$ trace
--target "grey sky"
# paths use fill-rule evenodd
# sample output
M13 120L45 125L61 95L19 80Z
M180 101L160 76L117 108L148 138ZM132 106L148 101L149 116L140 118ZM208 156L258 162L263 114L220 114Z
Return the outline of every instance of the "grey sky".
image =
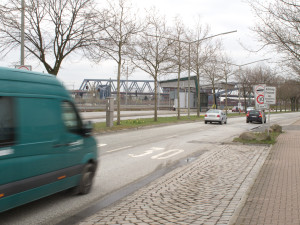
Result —
M156 0L132 0L134 6L142 12L144 8L148 8L154 6L160 11L162 15L166 15L168 21L171 23L175 16L180 16L187 27L193 28L194 22L199 15L202 22L209 25L211 29L211 35L234 30L239 32L227 35L222 37L225 52L232 58L235 64L242 64L268 57L262 53L251 54L244 49L240 44L240 42L253 48L258 48L259 44L255 42L254 36L248 28L254 26L254 17L248 4L243 0ZM79 58L73 55L63 63L62 67L57 77L64 82L70 88L78 88L84 78L107 79L116 79L116 65L114 62L104 61L97 66L85 59ZM4 61L0 62L0 66L6 66L11 67L13 63L19 61L18 51L15 55L11 55ZM25 62L25 64L31 64L34 70L42 72L46 70L36 62ZM147 75L136 73L138 74L132 75L130 79L152 79Z

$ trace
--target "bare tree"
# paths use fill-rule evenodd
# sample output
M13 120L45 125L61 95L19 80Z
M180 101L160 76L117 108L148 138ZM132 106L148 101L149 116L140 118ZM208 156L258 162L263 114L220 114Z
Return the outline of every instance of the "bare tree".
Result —
M248 69L249 71L249 80L251 85L260 84L266 84L270 86L274 83L275 83L276 77L276 72L271 69L270 67L263 65L259 65Z
M250 103L250 97L252 93L253 95L253 86L259 84L265 84L269 86L274 86L276 83L276 74L271 68L266 66L258 65L258 66L247 68L239 68L236 72L235 70L236 79L238 82L240 86L240 90L244 99L244 103L245 109L246 110ZM247 103L247 96L249 100Z
M24 0L26 5L25 10L25 47L27 54L39 60L44 66L49 74L57 75L61 66L63 61L72 53L84 49L91 44L94 33L98 32L94 26L94 20L96 17L94 0ZM5 56L12 50L18 48L21 44L20 32L21 32L20 18L21 14L20 0L10 0L0 2L1 11L0 16L0 52Z
M180 119L180 85L181 73L183 72L184 66L184 60L186 63L186 57L185 57L187 54L184 55L184 51L186 43L183 39L185 35L184 25L183 25L182 21L178 18L176 18L175 21L174 34L174 38L173 40L175 41L174 46L174 52L175 50L174 59L174 63L177 68L177 119Z
M172 58L171 51L171 47L174 42L167 38L171 32L169 28L167 27L165 19L160 16L156 10L153 10L148 13L146 20L147 28L143 34L139 38L136 42L135 46L131 50L132 60L136 67L150 75L154 80L154 87L155 93L154 97L155 101L154 112L154 121L157 121L157 107L158 81L160 77L166 74L170 71L173 66L171 62Z
M247 105L247 98L250 94L251 93L253 88L253 84L250 81L251 74L251 70L247 68L239 68L239 69L235 71L235 73L236 79L239 85L239 91L238 89L239 95L239 103L240 101L240 93L242 93L242 96L244 100L244 106L246 111Z
M211 53L209 58L202 67L204 78L205 79L212 85L213 97L213 107L214 109L217 105L216 92L216 82L220 81L222 79L221 72L219 54L219 52L221 44L218 40L214 45L212 44L209 46L210 50L209 52Z
M117 3L109 1L107 0L108 8L99 13L99 15L102 19L99 21L104 21L104 25L99 25L104 27L106 40L100 39L103 37L100 37L98 42L90 48L90 57L96 60L99 58L103 57L103 51L106 58L114 60L117 64L117 123L119 126L121 121L120 118L120 82L122 70L122 65L128 54L127 48L131 43L133 36L140 32L142 28L139 22L138 24L137 15L132 11L132 7L129 0L117 0Z
M231 75L233 75L232 62L232 61L228 56L223 54L221 58L221 71L223 79L225 82L225 103L226 113L227 115L228 107L227 97L228 89L228 80Z
M248 0L249 3L254 10L255 14L259 19L260 22L252 29L258 35L259 41L263 42L263 46L269 46L274 47L280 54L284 54L286 58L293 61L299 66L300 60L300 47L299 43L300 39L300 5L298 0L276 0L272 1L254 0Z
M200 41L208 37L209 31L209 27L207 26L203 26L200 22L199 20L198 20L195 27L195 30L192 30L190 36L189 40L191 44L191 71L195 73L196 74L197 86L198 86L197 91L197 114L198 118L200 116L201 100L201 96L200 92L201 92L200 80L204 65L211 56L213 53L213 49L210 41Z
M291 111L299 111L299 107L300 93L300 82L296 80L292 79L287 79L285 82L285 87L288 92L286 93L286 97L289 98L291 107Z

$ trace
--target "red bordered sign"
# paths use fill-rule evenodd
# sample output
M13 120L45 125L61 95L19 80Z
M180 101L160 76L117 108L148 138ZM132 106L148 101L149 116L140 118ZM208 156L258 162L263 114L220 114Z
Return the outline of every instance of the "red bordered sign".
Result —
M32 66L28 65L16 65L15 68L18 69L31 71L32 70Z
M257 103L260 104L264 104L264 95L258 95L256 99Z

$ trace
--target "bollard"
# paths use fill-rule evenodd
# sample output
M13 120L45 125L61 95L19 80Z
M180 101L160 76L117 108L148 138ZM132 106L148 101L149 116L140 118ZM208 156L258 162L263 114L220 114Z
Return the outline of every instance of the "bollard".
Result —
M106 106L106 125L107 127L111 127L113 126L114 110L114 98L112 97L107 97L109 98L105 98L107 99Z

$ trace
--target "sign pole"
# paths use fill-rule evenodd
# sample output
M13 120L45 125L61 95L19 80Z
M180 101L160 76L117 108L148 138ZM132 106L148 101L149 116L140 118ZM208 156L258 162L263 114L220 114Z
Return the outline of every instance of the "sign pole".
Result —
M268 121L268 136L270 136L269 129L270 131L270 106L269 108Z
M263 108L262 113L262 124L263 130L265 133L265 126L264 119L265 115L265 111Z
M262 125L264 130L265 129L264 120L265 117L266 119L266 113L265 115L266 110L267 108L269 112L268 115L268 123L267 130L268 138L270 135L270 131L269 133L270 127L270 110L271 112L270 105L276 104L276 87L269 87L264 84L254 85L254 94L256 101L256 109L262 109L263 111Z

